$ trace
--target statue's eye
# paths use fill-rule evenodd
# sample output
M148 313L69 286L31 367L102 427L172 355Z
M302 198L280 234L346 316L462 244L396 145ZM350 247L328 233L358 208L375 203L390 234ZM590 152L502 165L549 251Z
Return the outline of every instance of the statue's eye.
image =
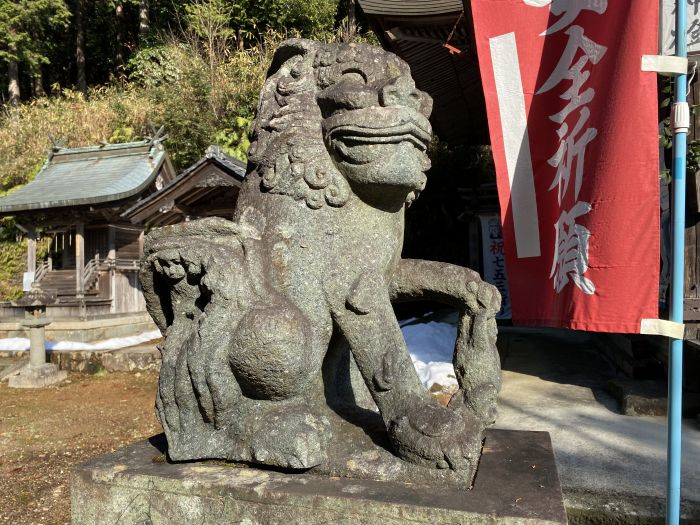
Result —
M361 71L357 69L351 69L343 71L341 79L342 82L349 82L362 84L366 84L367 80L365 74Z

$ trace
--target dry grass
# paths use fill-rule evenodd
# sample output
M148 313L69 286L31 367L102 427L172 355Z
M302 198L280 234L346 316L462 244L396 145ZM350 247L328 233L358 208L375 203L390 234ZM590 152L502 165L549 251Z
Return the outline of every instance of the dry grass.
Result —
M112 141L115 130L134 129L134 137L142 133L149 121L157 117L157 110L150 100L139 91L127 89L104 88L93 91L88 101L79 93L68 90L63 91L59 96L38 99L14 109L6 110L0 121L0 193L32 180L46 159L51 144L49 134L68 147L93 145L102 140Z

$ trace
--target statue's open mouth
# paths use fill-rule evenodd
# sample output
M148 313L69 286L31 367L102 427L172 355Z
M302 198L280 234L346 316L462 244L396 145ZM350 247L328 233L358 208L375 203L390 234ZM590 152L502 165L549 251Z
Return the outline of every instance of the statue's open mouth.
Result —
M370 128L353 125L341 126L335 128L329 132L329 137L333 140L339 139L345 142L352 142L356 144L385 144L398 143L406 141L410 142L421 151L425 151L430 140L430 135L416 126L411 124L406 124L387 128Z
M347 145L397 144L403 142L410 142L421 151L425 151L431 139L431 128L428 120L417 112L404 109L388 108L367 108L373 111L364 116L359 113L365 113L366 109L348 111L331 116L323 121L324 136L329 144L339 141Z

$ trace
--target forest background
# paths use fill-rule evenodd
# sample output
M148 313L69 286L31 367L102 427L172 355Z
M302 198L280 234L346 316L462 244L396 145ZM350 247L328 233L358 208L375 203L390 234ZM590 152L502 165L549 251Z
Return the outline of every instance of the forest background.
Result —
M32 180L42 167L52 146L73 147L140 140L163 126L167 135L166 149L178 172L202 157L208 145L215 144L244 161L249 144L247 135L257 105L258 95L275 48L284 39L297 36L324 41L376 41L354 0L0 0L0 197ZM465 207L449 184L439 184L468 171L492 174L489 151L470 149L456 151L436 142L433 148L433 175L429 191L411 209L409 230L430 258L458 262L463 245L446 241L440 233L450 232ZM21 280L25 265L26 244L12 218L0 219L0 301L21 297Z
M0 0L0 196L32 180L43 166L52 143L72 147L140 140L162 125L167 133L166 149L178 171L202 157L208 145L217 144L245 162L249 131L260 90L275 47L287 37L298 36L327 41L367 39L366 29L358 36L354 0L101 0ZM24 268L25 244L11 217L0 221L0 300L21 296L20 278Z

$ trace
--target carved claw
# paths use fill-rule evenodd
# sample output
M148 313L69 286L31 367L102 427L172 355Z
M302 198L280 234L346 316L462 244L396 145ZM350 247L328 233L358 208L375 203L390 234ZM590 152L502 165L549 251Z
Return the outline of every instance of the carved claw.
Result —
M393 421L389 429L389 435L396 452L403 458L413 463L431 468L449 468L456 471L465 471L470 477L474 472L480 453L482 442L481 430L483 426L474 416L466 412L425 403L411 409L408 414Z
M492 317L500 310L501 302L501 297L499 291L492 285L483 281L470 281L467 285L467 292L465 298L465 305L470 314L474 314L485 309Z

